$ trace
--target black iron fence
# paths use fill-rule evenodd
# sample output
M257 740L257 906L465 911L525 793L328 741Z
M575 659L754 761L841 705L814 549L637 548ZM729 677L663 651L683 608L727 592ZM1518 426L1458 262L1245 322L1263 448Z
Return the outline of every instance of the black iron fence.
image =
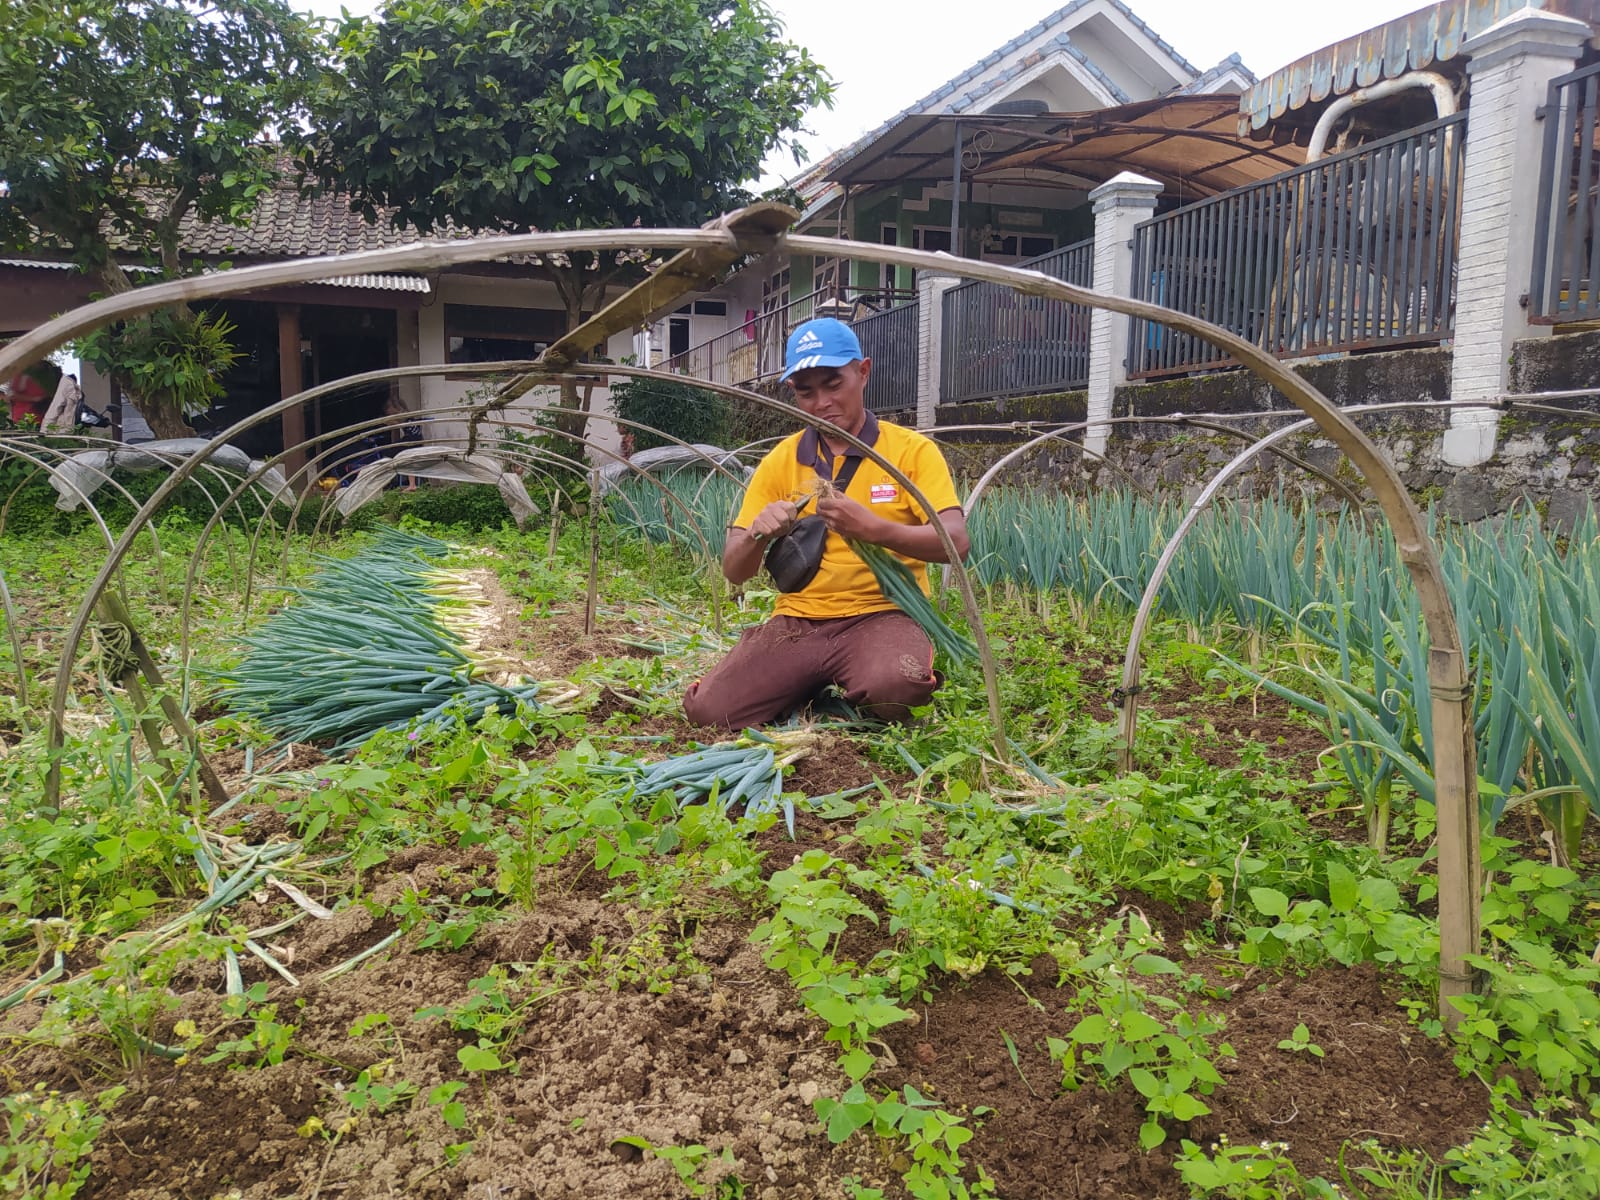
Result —
M1600 210L1600 153L1597 148L1597 119L1600 115L1600 63L1552 80L1543 114L1544 147L1535 230L1534 263L1530 292L1531 318L1540 323L1557 323L1600 318L1600 297L1596 293L1596 281L1600 279L1600 239L1595 236Z
M919 362L919 303L914 302L854 321L852 326L861 344L863 354L873 362L865 396L867 407L874 412L895 412L916 409Z
M1209 320L1278 355L1288 356L1443 341L1453 330L1465 114L1457 114L1156 218L1135 230L1134 296ZM1147 377L1225 365L1230 359L1208 343L1157 324L1133 320L1128 364L1131 377Z
M943 296L941 366L941 402L949 403L1080 388L1088 384L1090 309L1060 301L1031 297L995 284L976 282L953 287ZM1089 239L1019 264L1081 287L1093 286L1093 240Z

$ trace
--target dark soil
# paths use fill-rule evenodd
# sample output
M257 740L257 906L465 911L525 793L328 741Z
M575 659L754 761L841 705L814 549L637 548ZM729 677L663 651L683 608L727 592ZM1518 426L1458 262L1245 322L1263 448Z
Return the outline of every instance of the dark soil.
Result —
M1169 680L1144 679L1139 696L1138 719L1182 721L1192 735L1192 749L1211 766L1225 768L1242 766L1249 746L1265 747L1267 757L1291 774L1310 779L1317 765L1318 756L1328 749L1327 737L1310 723L1304 713L1262 689L1231 697L1217 696L1214 685L1181 674ZM1068 643L1061 648L1062 660L1076 666L1085 692L1085 715L1095 720L1113 722L1120 719L1120 707L1113 697L1121 682L1121 664L1100 655L1087 654Z
M329 984L315 975L375 943L393 927L356 904L327 921L303 922L270 947L303 979L297 992L275 985L279 1020L299 1027L284 1062L255 1069L153 1060L135 1075L97 1143L85 1199L149 1200L237 1195L244 1200L297 1196L433 1198L491 1195L504 1200L682 1194L671 1167L615 1140L641 1136L656 1144L730 1148L737 1162L704 1167L706 1181L735 1169L756 1197L843 1197L842 1176L888 1179L868 1140L836 1148L818 1134L807 1096L836 1089L835 1049L797 1005L784 979L764 968L743 922L707 921L695 932L696 971L676 974L671 958L622 957L621 950L649 946L650 920L629 907L600 899L606 884L588 872L553 884L534 912L484 928L461 953L396 950ZM500 964L513 979L533 974L542 954L573 961L610 952L616 961L655 963L642 975L616 969L543 975L523 1028L501 1055L516 1067L486 1075L459 1098L468 1106L468 1128L452 1130L425 1098L435 1085L464 1076L455 1052L472 1038L416 1013L432 1005L461 1006L473 980ZM346 1136L303 1129L313 1116L332 1126L351 1113L340 1092L376 1062L387 1081L416 1084L421 1099L362 1116ZM464 865L455 851L421 846L388 864L399 871L378 884L373 899L387 904L406 886L450 890ZM31 1049L8 1053L0 1068L17 1078L75 1090L83 1065L55 1051ZM186 1018L207 1029L220 1024L218 967L164 1022L159 1036L175 1041L171 1024ZM370 1013L388 1013L395 1036L352 1037L352 1024ZM22 1033L38 1015L28 1004L7 1019L5 1033ZM465 1141L472 1148L451 1166L444 1147Z
M1447 1045L1427 1039L1406 1021L1370 968L1321 970L1308 977L1247 977L1211 1007L1226 1018L1224 1038L1237 1055L1217 1061L1227 1083L1206 1100L1213 1112L1170 1134L1166 1145L1145 1156L1136 1146L1143 1113L1139 1095L1128 1085L1109 1093L1088 1082L1075 1091L1060 1091L1061 1067L1047 1055L1047 1037L1066 1038L1079 1018L1065 1007L1072 996L1056 989L1056 961L1042 957L1030 977L1017 981L991 974L941 990L918 1022L894 1027L886 1038L900 1066L883 1077L894 1085L909 1083L962 1109L991 1108L971 1146L971 1158L983 1164L1007 1200L1182 1198L1187 1192L1170 1166L1180 1136L1205 1146L1225 1135L1234 1143L1283 1142L1302 1173L1338 1179L1335 1161L1343 1144L1368 1138L1438 1154L1471 1138L1488 1114L1487 1092L1477 1081L1460 1079ZM1277 1048L1302 1022L1326 1057ZM1019 1053L1013 1065L1000 1030L1008 1033Z
M615 1141L623 1137L732 1150L734 1164L705 1167L703 1181L733 1169L760 1200L843 1196L842 1177L890 1186L895 1172L867 1137L834 1148L821 1134L809 1101L843 1088L820 1023L805 1016L787 982L763 965L743 919L704 915L693 928L693 964L650 951L653 924L677 920L604 899L608 882L589 869L543 880L534 910L485 926L461 952L417 951L415 934L362 968L326 983L318 975L375 944L394 928L384 910L407 889L457 895L495 869L489 852L423 844L396 854L369 884L370 900L276 935L268 948L303 980L295 991L273 982L279 1020L299 1027L284 1063L255 1069L151 1060L131 1080L95 1148L88 1200L172 1200L179 1197L456 1197L483 1194L507 1200L681 1194L668 1164ZM1006 1200L1183 1196L1169 1163L1177 1139L1287 1142L1302 1171L1325 1174L1344 1142L1368 1137L1438 1153L1469 1138L1488 1111L1482 1085L1458 1078L1447 1049L1413 1030L1370 969L1320 971L1307 978L1228 974L1226 964L1190 964L1225 989L1214 1002L1236 1056L1218 1060L1228 1082L1209 1099L1212 1110L1148 1156L1136 1149L1143 1108L1132 1088L1063 1090L1045 1039L1067 1036L1076 1021L1054 959L1042 956L1019 981L989 973L969 982L949 978L914 1021L887 1030L880 1085L912 1084L958 1110L989 1109L966 1156L989 1171ZM484 1075L461 1095L469 1126L452 1130L425 1098L435 1085L464 1076L455 1054L472 1036L415 1014L430 1006L460 1007L472 981L496 967L539 988L504 1056L516 1068ZM351 1112L340 1091L376 1062L389 1082L415 1083L420 1099L363 1116L345 1136L300 1131L313 1116L330 1127ZM866 858L846 827L801 810L793 843L780 825L760 835L770 871L815 844L852 863ZM197 963L179 1009L159 1021L157 1040L173 1040L176 1020L220 1028L221 965ZM0 1070L48 1086L77 1089L89 1066L69 1053L13 1045ZM1202 905L1181 911L1131 892L1115 903L1142 912L1170 946L1206 920ZM884 925L851 929L839 954L862 962L893 939ZM283 915L280 899L265 893L237 910L252 925ZM351 1025L370 1013L388 1014L394 1035L354 1036ZM1325 1058L1277 1048L1303 1022ZM9 1013L0 1033L23 1033L40 1011L31 1003ZM272 978L258 961L245 959L247 981ZM472 1147L452 1166L444 1147L466 1142ZM1000 1030L1011 1036L1020 1060L1012 1066ZM598 967L552 969L589 958Z

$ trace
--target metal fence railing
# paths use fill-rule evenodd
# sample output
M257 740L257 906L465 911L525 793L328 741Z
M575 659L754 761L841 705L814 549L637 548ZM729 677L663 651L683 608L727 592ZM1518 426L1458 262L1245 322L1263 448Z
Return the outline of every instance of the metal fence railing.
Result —
M1060 301L1031 297L997 284L974 282L951 288L943 295L940 402L951 403L1080 388L1088 384L1090 309ZM1089 239L1019 264L1082 287L1093 286L1093 240Z
M1530 290L1531 320L1550 324L1600 318L1600 297L1595 290L1600 277L1600 238L1595 237L1600 215L1600 149L1597 145L1597 121L1600 117L1600 68L1597 64L1551 80L1543 116L1544 145L1535 233L1533 275Z
M861 344L863 355L872 361L872 369L865 395L867 408L876 413L907 411L916 409L919 362L918 341L920 304L915 301L908 304L866 317L851 324Z
M1134 231L1134 296L1201 317L1243 336L1273 354L1288 356L1441 341L1453 332L1465 116L1459 113L1147 221ZM1230 361L1220 350L1189 335L1134 318L1128 362L1130 377L1147 377L1225 365Z
M741 385L781 374L786 338L796 325L812 317L821 303L844 298L853 304L886 305L900 302L913 293L897 291L851 289L820 290L790 301L782 307L758 315L743 324L665 360L660 369L718 383Z

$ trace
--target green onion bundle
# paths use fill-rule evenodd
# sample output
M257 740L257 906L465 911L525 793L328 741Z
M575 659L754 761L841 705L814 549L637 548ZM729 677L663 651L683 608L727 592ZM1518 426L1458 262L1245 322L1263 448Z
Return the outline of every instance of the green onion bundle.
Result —
M672 789L681 807L691 803L715 802L725 814L742 801L748 817L782 810L791 838L794 833L794 802L784 796L784 768L808 754L815 742L814 735L801 731L771 735L750 731L734 743L720 743L651 764L642 771L635 786L636 795L653 796Z
M910 568L885 548L873 544L847 540L848 544L870 569L886 597L922 627L938 651L943 652L952 663L967 663L977 659L977 649L972 640L949 625L922 590Z
M400 729L414 721L475 720L490 708L513 712L518 702L533 702L537 686L504 687L478 677L481 666L446 628L441 610L445 599L429 590L439 579L427 558L444 553L445 543L390 530L369 551L352 560L326 560L310 586L295 591L296 601L274 614L257 634L243 640L249 651L236 667L220 674L223 695L232 709L254 715L284 743L334 740L333 751L345 752L381 729Z

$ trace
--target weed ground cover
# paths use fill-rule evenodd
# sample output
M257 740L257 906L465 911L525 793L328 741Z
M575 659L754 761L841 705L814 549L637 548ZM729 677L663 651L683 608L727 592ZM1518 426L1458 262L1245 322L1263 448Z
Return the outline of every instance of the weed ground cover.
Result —
M598 623L584 631L586 531L453 533L444 568L471 573L486 597L474 637L510 672L570 684L575 700L382 731L351 752L290 743L199 690L206 741L237 802L217 812L141 743L126 698L104 701L86 662L60 814L38 810L43 741L19 719L0 731L0 1073L9 1141L0 1154L0 1183L14 1195L135 1198L736 1196L1293 1197L1574 1196L1600 1176L1588 1093L1599 1061L1590 847L1559 867L1525 840L1491 839L1487 971L1498 985L1452 1040L1431 1020L1430 817L1400 783L1386 852L1368 847L1361 797L1313 720L1216 660L1187 622L1162 624L1149 645L1139 775L1117 778L1110 694L1125 635L1118 615L990 592L991 624L1013 736L1059 784L1048 787L989 758L981 684L961 668L919 725L887 731L826 717L780 784L795 822L639 786L652 764L697 749L677 696L768 599L727 602L725 637L709 631L705 588L689 558L606 529ZM0 544L42 682L51 632L92 564L84 548ZM230 600L237 564L209 555L191 641L202 664L229 669L266 613L293 601L264 574L249 619ZM176 654L181 608L158 597L145 558L130 567L130 589L153 643ZM1270 668L1273 648L1216 630L1234 654ZM291 543L287 578L303 583L316 565ZM356 559L375 539L359 533L333 549Z

